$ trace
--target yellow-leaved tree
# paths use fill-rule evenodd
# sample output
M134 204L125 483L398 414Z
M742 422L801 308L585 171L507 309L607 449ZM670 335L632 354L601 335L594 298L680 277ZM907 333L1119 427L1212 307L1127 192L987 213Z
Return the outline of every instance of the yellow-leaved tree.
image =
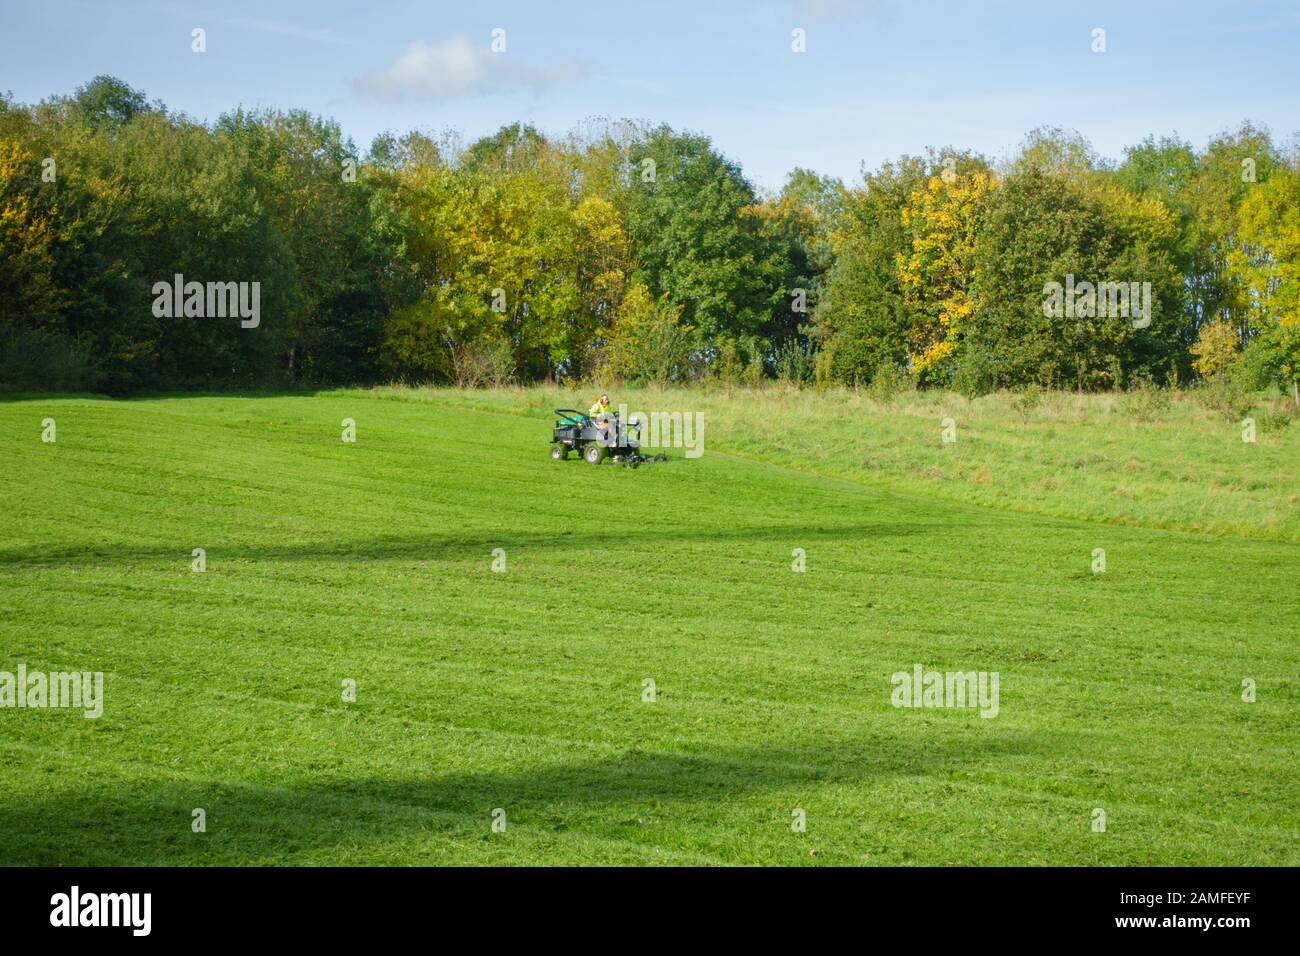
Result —
M910 251L897 256L898 279L912 318L908 338L912 374L923 375L955 351L964 327L974 311L970 290L972 257L980 217L986 198L996 185L992 175L982 168L959 173L952 165L943 174L929 177L923 188L913 191L902 211L902 221L909 239Z
M1228 274L1247 291L1244 297L1253 330L1260 331L1274 323L1300 315L1300 169L1277 169L1267 182L1253 184L1238 212L1238 243L1228 255Z
M690 328L681 323L682 306L671 304L666 293L656 301L644 285L638 282L629 287L619 306L613 323L606 335L600 377L609 381L631 379L664 386L682 375L690 358Z
M582 305L581 315L571 319L568 352L573 361L575 375L588 370L596 358L591 353L593 343L608 341L616 321L632 268L629 241L619 214L611 202L601 197L588 197L579 202L573 213L577 242L577 279Z
M21 317L41 325L47 320L45 313L53 310L57 291L52 277L53 261L51 246L54 239L54 227L39 198L40 166L35 156L14 141L0 140L0 327Z
M1207 378L1212 378L1229 368L1236 362L1240 349L1239 333L1234 322L1220 319L1202 325L1191 348L1194 357L1193 366L1196 371Z

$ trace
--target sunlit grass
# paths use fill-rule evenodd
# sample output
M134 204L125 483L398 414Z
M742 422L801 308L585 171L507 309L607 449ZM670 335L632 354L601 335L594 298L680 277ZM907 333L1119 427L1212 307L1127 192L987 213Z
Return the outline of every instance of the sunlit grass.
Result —
M1149 411L1125 395L1048 392L1024 415L1013 406L1017 397L1006 392L970 400L949 392L908 392L886 401L866 393L838 390L822 393L773 387L759 390L622 390L612 397L635 411L687 410L705 413L707 448L828 475L890 485L953 501L976 503L1001 509L1300 542L1300 414L1291 421L1289 399L1261 396L1254 442L1242 441L1243 425L1205 407L1188 392L1173 393L1164 407ZM556 405L590 405L587 391L521 389L474 392L389 388L379 394L539 415ZM941 442L942 421L949 417L956 427L956 442Z
M105 671L105 714L95 721L68 710L0 709L0 863L269 863L1300 864L1300 801L1294 736L1300 698L1300 554L1295 543L1296 432L1265 433L1244 449L1235 427L1179 401L1157 422L1133 422L1114 399L1052 396L1024 422L1006 400L910 394L886 405L852 393L614 393L634 409L705 412L705 455L631 470L547 459L551 407L589 403L586 393L520 389L495 392L387 390L276 397L177 397L128 401L44 398L0 403L0 669ZM892 708L890 675L914 666L1001 673L1000 713ZM940 418L957 420L957 445L940 443ZM40 442L43 418L57 419L58 442ZM356 420L357 443L340 441L342 419ZM207 572L191 572L192 549L206 549ZM207 811L207 833L191 831L193 809ZM792 810L807 811L807 832L792 832ZM1094 809L1106 810L1107 832L1092 832ZM1106 550L1106 573L1092 574L1095 549ZM794 548L806 552L807 572L792 572ZM491 571L495 548L505 549L506 571ZM506 832L490 830L496 808L506 812ZM1242 701L1242 680L1254 681L1258 699Z

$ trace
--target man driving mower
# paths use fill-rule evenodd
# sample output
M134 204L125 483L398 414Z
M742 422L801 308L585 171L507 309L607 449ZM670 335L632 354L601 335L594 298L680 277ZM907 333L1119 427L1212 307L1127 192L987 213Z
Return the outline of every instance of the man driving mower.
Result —
M598 420L607 420L609 411L609 400L607 394L601 394L588 411L588 417Z
M666 455L661 453L650 457L640 454L640 427L637 415L625 422L620 421L620 412L611 410L608 395L602 393L585 414L576 409L558 408L554 410L557 419L552 429L550 456L553 461L563 461L572 452L578 452L589 464L599 464L607 460L634 468L643 462L666 461Z

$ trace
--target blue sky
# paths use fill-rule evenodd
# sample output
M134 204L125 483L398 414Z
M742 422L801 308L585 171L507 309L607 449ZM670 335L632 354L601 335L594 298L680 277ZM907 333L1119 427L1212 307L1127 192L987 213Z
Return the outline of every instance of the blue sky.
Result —
M761 187L777 189L796 165L855 180L861 167L932 145L970 147L996 159L1014 149L1029 130L1041 124L1079 130L1107 157L1147 135L1177 132L1197 145L1248 117L1289 143L1300 128L1300 2L969 2L882 0L722 0L567 3L520 2L91 2L80 0L5 1L0 8L0 86L25 103L71 90L99 72L113 74L195 118L210 120L234 106L301 107L334 118L363 150L381 130L457 129L469 140L518 119L560 134L593 117L644 119L705 133ZM192 28L207 30L207 53L191 53ZM791 30L806 30L806 54L791 52ZM505 53L491 53L492 30L505 29ZM1093 53L1092 31L1106 30L1106 53Z

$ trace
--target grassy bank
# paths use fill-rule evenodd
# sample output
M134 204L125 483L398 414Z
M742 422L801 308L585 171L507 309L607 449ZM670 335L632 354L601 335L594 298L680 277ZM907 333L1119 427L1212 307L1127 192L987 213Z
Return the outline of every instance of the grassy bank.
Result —
M1300 864L1300 777L1294 755L1300 700L1300 553L1296 545L1296 431L1265 432L1244 448L1237 429L1181 401L1147 423L1106 398L1051 397L1024 422L1004 398L965 402L926 394L880 404L852 394L616 393L634 408L705 412L705 454L632 470L547 459L551 406L586 406L591 396L540 390L473 392L384 390L281 397L169 397L121 402L46 397L0 404L0 671L103 671L104 715L89 720L73 709L0 709L0 863L267 863ZM1000 674L997 717L969 708L895 708L892 675L915 667ZM957 444L940 443L940 418L956 420ZM56 419L57 442L41 442L42 419ZM356 443L340 441L343 418L355 420ZM1106 550L1106 572L1092 573L1096 548ZM206 833L192 830L194 809L206 811ZM194 548L206 551L206 571L192 571Z

